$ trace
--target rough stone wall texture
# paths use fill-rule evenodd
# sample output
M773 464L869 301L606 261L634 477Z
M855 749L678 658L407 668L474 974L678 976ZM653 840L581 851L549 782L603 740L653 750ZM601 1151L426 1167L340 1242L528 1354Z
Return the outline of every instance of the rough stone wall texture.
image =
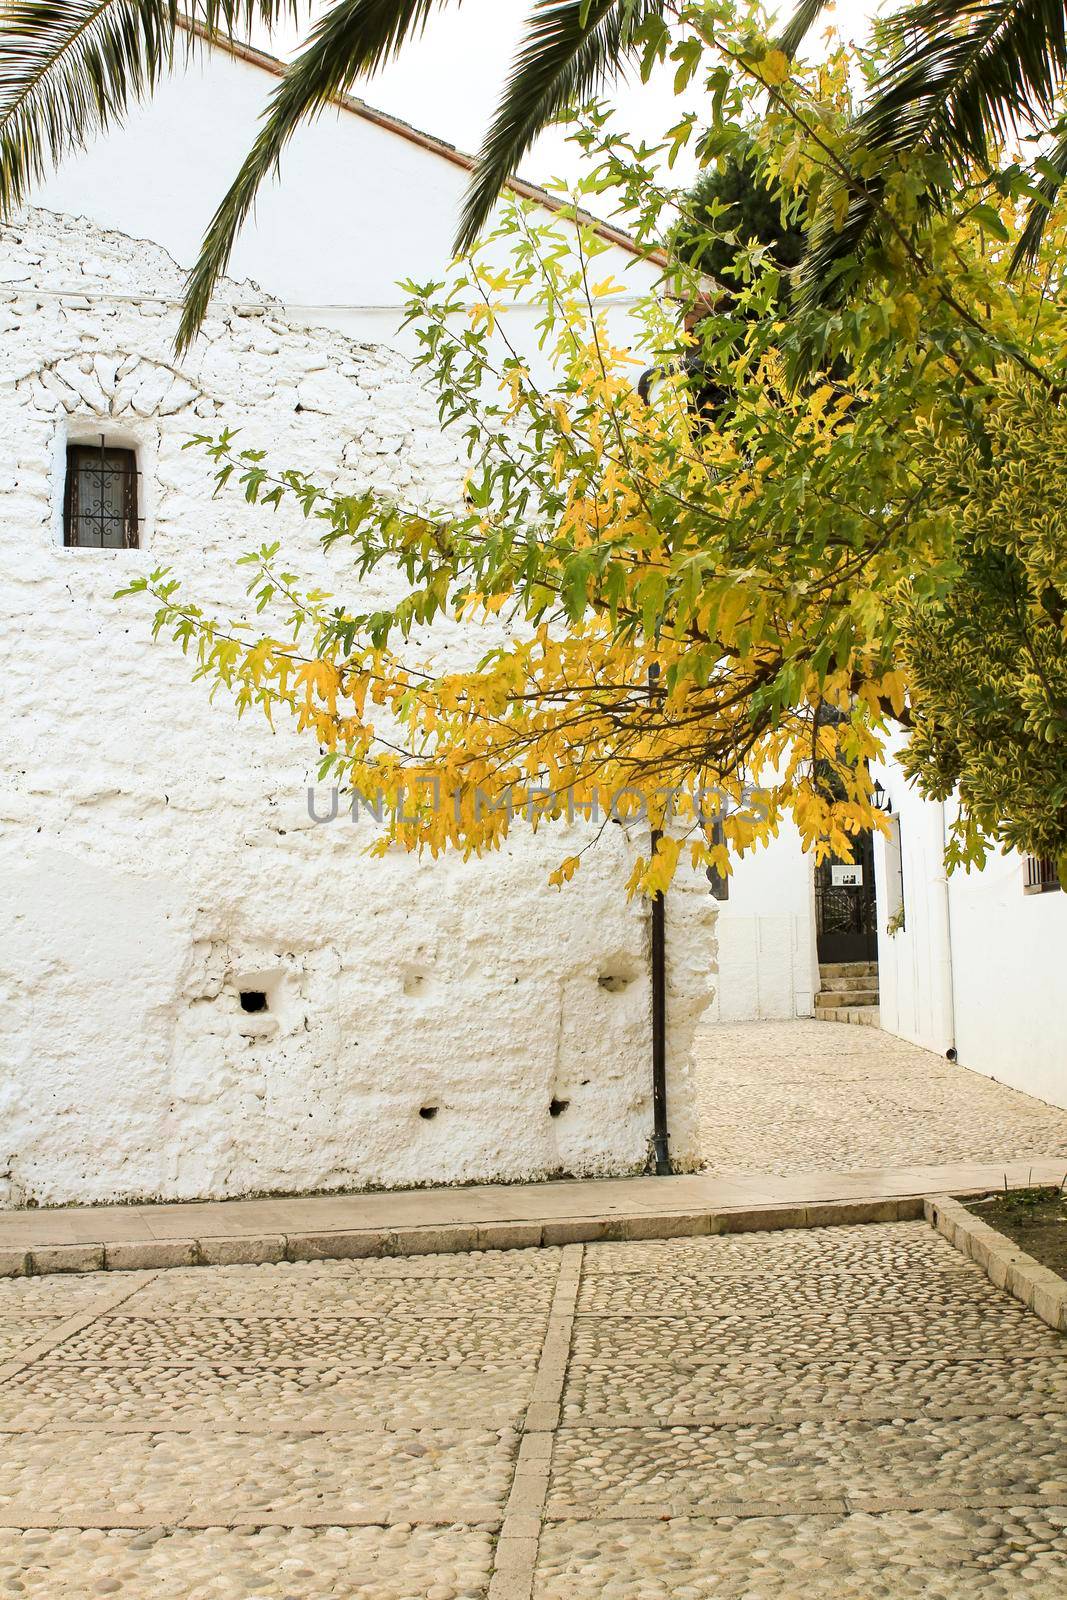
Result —
M623 895L630 842L611 826L571 887L551 890L546 875L576 841L519 829L498 856L479 862L365 856L368 823L313 823L305 792L315 753L298 735L211 705L172 645L150 643L146 608L111 597L130 575L169 563L199 597L240 595L233 559L264 538L264 517L231 495L214 501L204 457L181 447L192 432L239 423L245 440L339 485L365 483L445 497L455 494L461 468L428 398L396 355L325 332L288 327L282 307L251 285L227 285L192 355L176 363L171 348L181 274L160 249L40 210L4 229L0 272L0 594L2 673L0 808L0 1204L19 1205L201 1197L632 1171L644 1165L651 1125L647 914ZM136 446L142 475L143 549L129 552L64 550L60 510L66 441L95 439L103 428L113 442ZM695 1160L695 1118L687 1067L694 1026L711 993L714 905L699 879L671 891L669 1087L674 1152ZM301 572L324 563L306 523L282 509L271 522ZM270 1009L248 1015L238 1000L242 987L266 991Z

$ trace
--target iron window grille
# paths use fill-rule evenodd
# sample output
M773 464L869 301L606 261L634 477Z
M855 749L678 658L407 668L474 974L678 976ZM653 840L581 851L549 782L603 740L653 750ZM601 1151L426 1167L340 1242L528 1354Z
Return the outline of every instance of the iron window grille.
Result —
M1025 859L1024 876L1024 894L1037 894L1062 889L1055 860L1048 858L1030 856Z
M137 548L139 544L138 477L135 451L107 445L102 435L99 446L79 444L68 446L64 509L64 544L69 547L88 548Z

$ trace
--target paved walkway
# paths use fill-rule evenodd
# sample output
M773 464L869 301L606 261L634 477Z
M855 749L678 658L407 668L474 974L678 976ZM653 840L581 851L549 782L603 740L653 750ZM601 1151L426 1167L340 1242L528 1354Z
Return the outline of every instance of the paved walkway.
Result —
M1032 1157L1061 1157L1067 1170L1067 1110L1050 1106L880 1030L813 1021L745 1024L704 1029L699 1039L694 1078L701 1111L703 1149L712 1172L790 1175L812 1171L850 1171L1017 1161Z
M370 1261L0 1280L0 1593L49 1600L448 1600L1012 1600L1058 1600L1067 1590L1067 1372L1064 1343L920 1222L683 1240Z

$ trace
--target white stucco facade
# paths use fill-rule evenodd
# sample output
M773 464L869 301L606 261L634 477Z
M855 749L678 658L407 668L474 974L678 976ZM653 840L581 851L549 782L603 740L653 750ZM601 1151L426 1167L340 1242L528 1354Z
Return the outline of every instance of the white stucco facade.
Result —
M710 1016L723 1023L811 1016L819 980L815 941L813 874L811 860L803 852L796 826L787 818L777 836L736 863L730 882L728 898L720 904L717 923L718 969L715 998Z
M644 1166L652 1127L647 912L623 894L632 845L613 827L563 893L547 886L548 871L575 847L557 831L516 831L501 854L479 862L365 856L369 824L312 822L305 790L317 753L297 734L211 705L173 645L150 643L147 608L112 596L132 574L169 563L198 597L240 598L234 557L262 541L265 517L233 495L213 499L207 462L182 448L190 432L239 423L244 440L342 487L369 483L406 493L455 494L461 463L401 356L330 330L299 327L254 285L226 283L195 351L179 364L171 353L181 272L162 249L88 222L37 210L4 230L0 278L0 591L2 670L0 809L0 1203L14 1205L219 1196L628 1171ZM711 993L715 906L701 877L672 889L669 913L669 1094L672 1152L682 1165L696 1157L687 1064L693 1028ZM66 443L100 434L137 450L142 486L142 550L64 549L60 511ZM303 572L323 564L312 529L283 510L269 523ZM242 989L265 992L267 1012L242 1011ZM346 577L337 561L322 577L337 591Z
M399 329L405 297L399 283L439 281L445 274L469 176L469 157L352 99L348 109L332 105L298 130L283 154L278 179L265 183L234 248L230 277L255 281L285 303L291 323L336 328L352 337L413 352L418 346L412 331ZM50 177L35 196L39 204L160 245L183 267L193 264L210 220L258 132L260 115L277 82L271 58L243 48L234 53L219 45L179 61L146 104L131 107L123 125L112 127ZM659 267L618 242L607 228L593 281L613 277L622 290L600 300L614 337L627 344L633 303L658 281ZM536 373L547 370L535 326L541 312L520 305L509 315L510 334Z
M902 870L897 874L894 840L876 839L881 1026L941 1054L953 1049L960 1064L1056 1105L1067 1106L1067 893L1025 894L1025 862L1015 853L993 852L983 869L945 874L944 843L952 809L923 801L892 762L883 769L883 780L893 800ZM890 934L887 914L903 885L904 927Z

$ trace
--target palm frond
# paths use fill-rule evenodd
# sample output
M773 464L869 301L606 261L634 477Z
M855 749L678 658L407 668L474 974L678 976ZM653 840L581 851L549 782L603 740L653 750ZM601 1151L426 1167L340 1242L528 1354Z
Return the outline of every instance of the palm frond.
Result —
M300 54L292 61L264 111L260 132L206 230L199 257L186 281L185 303L175 346L180 353L191 344L205 316L216 282L226 270L236 237L253 206L261 183L278 169L283 150L302 122L320 113L333 100L347 91L358 76L375 71L412 39L422 33L433 11L461 0L339 0L317 22Z
M1009 276L1016 274L1023 267L1032 268L1036 261L1048 216L1067 177L1067 126L1062 128L1052 147L1044 153L1041 163L1041 180L1037 187L1037 193L1030 206L1026 223L1013 252L1009 266Z
M59 161L123 115L130 103L148 94L172 63L182 10L209 32L229 32L258 14L268 23L296 4L296 0L186 0L180 9L177 0L6 0L0 9L0 214L6 214L24 202L33 186ZM196 34L182 29L185 43L195 45Z
M776 48L792 59L815 22L831 0L801 0L786 27L774 42Z
M538 135L572 102L591 95L618 74L636 45L636 34L648 16L664 11L664 0L536 0L516 60L483 147L466 197L455 245L457 253L469 247L489 216L499 194Z
M797 275L800 304L827 303L840 295L845 263L855 262L877 233L885 194L885 175L894 162L920 152L938 154L954 172L988 160L991 148L1024 123L1039 123L1053 114L1057 93L1067 73L1067 7L1062 0L926 0L898 11L883 25L894 56L854 128L854 156L863 176L852 184L843 227L837 228L831 220L835 196L829 195L812 231L809 251ZM928 203L937 204L937 193L931 189Z

